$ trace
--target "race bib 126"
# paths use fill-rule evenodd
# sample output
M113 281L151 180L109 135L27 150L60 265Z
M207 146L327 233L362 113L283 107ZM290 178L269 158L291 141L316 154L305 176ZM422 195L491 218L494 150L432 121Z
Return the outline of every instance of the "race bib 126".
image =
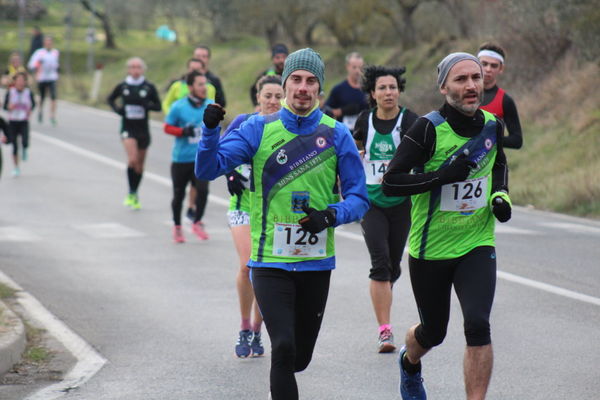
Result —
M274 228L273 249L273 255L291 257L324 257L326 254L327 229L317 234L313 234L306 231L298 224L292 224L276 223Z
M441 198L440 211L458 211L460 212L476 210L487 206L487 176L479 178L443 185L441 189Z

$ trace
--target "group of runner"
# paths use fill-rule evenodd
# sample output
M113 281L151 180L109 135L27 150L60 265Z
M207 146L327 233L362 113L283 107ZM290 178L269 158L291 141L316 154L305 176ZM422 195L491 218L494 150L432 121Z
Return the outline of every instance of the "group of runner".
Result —
M404 69L372 65L362 70L362 92L367 95L370 108L358 113L355 106L335 105L322 108L341 122L324 113L318 105L324 82L324 65L320 55L311 49L300 49L287 57L280 75L283 93L282 109L274 113L239 116L221 137L219 125L226 111L219 103L207 106L203 118L203 131L195 161L196 177L211 180L226 174L230 191L236 196L229 213L233 232L238 232L238 222L248 223L248 212L243 212L245 196L249 197L249 227L234 236L242 264L238 281L243 322L236 353L243 356L253 351L249 344L260 319L251 319L251 301L241 299L249 286L246 276L248 265L251 285L271 342L270 398L277 399L298 399L298 391L294 375L309 365L326 305L331 270L335 268L334 227L360 219L371 260L370 290L379 332L377 347L379 352L395 351L390 316L393 285L400 275L400 263L405 242L409 239L409 272L421 322L408 329L400 355L400 393L403 399L427 399L421 372L421 357L444 340L449 317L450 293L454 285L463 312L466 343L464 368L467 399L485 399L493 362L489 320L495 289L496 257L494 247L494 221L505 222L512 216L504 147L520 148L522 141L518 118L512 120L509 135L505 138L503 118L516 118L514 103L495 83L504 66L504 51L497 45L485 44L476 57L467 53L451 53L438 64L438 89L446 100L441 108L420 117L398 103L405 84ZM353 110L357 114L352 131L344 124ZM355 82L349 79L344 89L355 89ZM351 54L346 61L360 62L356 54Z
M335 267L334 230L339 225L359 221L371 260L369 289L377 325L377 352L386 353L397 350L390 318L394 284L401 275L400 265L405 244L409 240L409 273L421 321L408 330L400 355L400 392L403 399L426 399L421 370L421 357L444 340L449 317L450 291L454 285L463 311L466 342L464 368L467 399L485 399L493 362L489 320L495 289L496 257L494 249L494 222L505 222L512 216L504 147L521 148L522 135L515 103L496 83L505 66L505 52L498 44L484 43L477 56L466 53L451 53L438 64L438 87L445 100L442 107L421 117L399 103L405 84L403 67L367 66L358 52L346 56L347 78L334 88L324 103L325 66L319 54L308 48L289 53L286 46L278 44L272 50L273 66L260 74L251 90L254 109L235 117L221 136L219 126L225 115L225 96L220 79L209 70L210 47L198 46L186 64L187 74L171 82L162 103L157 88L145 78L146 64L137 56L127 61L127 77L109 94L108 103L121 118L120 136L127 156L128 192L123 204L140 210L139 188L150 141L149 112L164 111L164 133L174 136L171 165L173 242L185 243L181 211L189 184L188 216L193 221L191 232L201 241L209 238L202 220L207 203L209 181L225 174L231 198L227 217L239 261L236 280L241 322L234 351L239 358L264 355L260 329L264 319L271 343L270 396L275 400L299 398L295 375L309 365L325 311L331 272ZM13 155L18 169L17 135L22 137L21 159L27 159L28 119L36 101L27 86L27 71L15 70L3 105L9 116L4 140L13 143ZM43 54L32 56L30 63L42 74L56 53L47 37ZM55 100L55 86L37 78ZM55 106L51 107L51 120L55 123Z
M58 79L59 61L59 51L54 48L53 39L49 36L42 37L33 36L39 44L32 43L31 55L26 67L24 64L20 54L16 52L10 54L8 64L1 77L1 85L6 88L6 94L4 98L2 109L6 112L6 120L0 115L0 142L12 145L13 168L12 173L13 177L17 177L21 174L20 162L28 160L29 134L29 119L36 105L34 94L29 86L33 79L29 72L33 73L39 94L38 122L43 122L43 112L46 96L50 95L50 122L56 126L56 83ZM2 155L0 150L0 173L2 169Z

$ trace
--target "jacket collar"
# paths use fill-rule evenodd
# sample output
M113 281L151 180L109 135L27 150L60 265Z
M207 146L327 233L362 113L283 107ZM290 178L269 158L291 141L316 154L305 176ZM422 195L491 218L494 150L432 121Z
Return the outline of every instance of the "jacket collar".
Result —
M293 133L302 135L305 134L311 134L317 127L321 119L323 114L319 108L319 103L317 102L315 106L307 115L303 116L298 115L292 112L288 105L283 101L283 106L280 111L281 120L287 130Z

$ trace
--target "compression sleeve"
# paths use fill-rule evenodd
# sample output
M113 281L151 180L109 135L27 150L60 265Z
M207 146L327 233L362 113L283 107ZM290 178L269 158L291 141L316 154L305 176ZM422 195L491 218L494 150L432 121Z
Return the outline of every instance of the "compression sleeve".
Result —
M336 226L358 220L364 215L370 206L366 188L366 180L360 157L357 148L349 131L345 126L338 122L336 122L334 137L340 182L343 201L327 206L336 210L336 221L334 226Z
M220 126L210 130L203 123L202 130L203 134L201 140L198 144L195 166L195 173L198 179L213 180L219 176L229 172L238 166L245 163L249 163L259 147L262 137L264 126L264 118L260 116L255 116L242 123L240 127L231 131L227 136L219 138Z
M503 100L504 120L508 132L508 136L503 137L503 144L505 148L520 149L523 143L521 125L516 105L513 99L505 93Z
M183 128L168 124L169 123L164 123L164 124L163 128L165 133L178 137L181 137L183 133Z
M410 173L413 168L424 165L431 157L435 148L435 127L427 118L420 117L412 126L404 136L398 147L386 173L383 178L382 189L385 195L390 196L407 196L426 192L440 185L439 178L439 172L435 171L426 173Z

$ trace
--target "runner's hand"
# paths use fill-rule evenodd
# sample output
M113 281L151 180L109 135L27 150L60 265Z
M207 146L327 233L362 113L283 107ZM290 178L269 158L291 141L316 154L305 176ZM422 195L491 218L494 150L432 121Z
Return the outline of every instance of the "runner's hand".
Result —
M318 233L329 227L333 226L335 222L335 216L332 210L328 209L320 211L313 208L307 207L305 204L301 209L308 215L298 221L304 230L314 234Z
M182 135L185 137L194 137L195 135L195 127L192 125L188 125L183 128Z
M207 106L204 112L203 122L207 128L212 129L216 128L218 126L219 122L223 120L226 112L224 108L217 104L211 104Z
M476 163L468 159L466 154L461 154L452 161L449 165L439 170L439 179L442 184L447 184L466 180L470 173L472 168L478 167Z
M499 222L503 223L508 221L511 217L511 205L505 200L499 196L493 199L492 210L493 213Z
M226 175L227 181L227 185L229 193L233 196L236 195L241 196L245 187L244 182L248 182L248 179L238 172L234 170Z

